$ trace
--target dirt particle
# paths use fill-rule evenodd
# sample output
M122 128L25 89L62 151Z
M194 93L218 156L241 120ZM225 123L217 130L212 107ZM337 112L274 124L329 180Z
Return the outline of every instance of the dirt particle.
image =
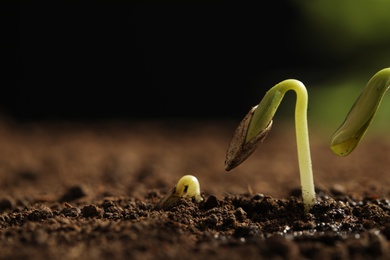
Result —
M74 186L70 188L65 192L65 194L58 200L61 202L70 202L83 197L87 194L84 187L79 186Z
M97 207L98 206L92 205L86 205L88 206L84 206L81 210L81 215L82 213L83 217L88 218L97 217L101 217L102 214L102 210Z
M15 200L14 200L11 198L3 198L1 199L0 200L0 213L1 213L7 210L11 210L15 208L16 204Z
M244 221L247 217L247 213L242 209L244 208L239 207L235 210L235 214L237 218L240 221Z
M219 206L218 200L215 195L210 195L207 199L204 204L204 208L207 210L210 210L211 209Z
M60 214L62 214L67 217L75 217L80 216L78 215L82 212L81 211L79 208L75 207L66 207L60 211Z
M238 238L251 238L259 235L260 232L259 228L255 225L251 225L249 226L240 226L236 228L234 232L233 237Z
M259 194L255 194L252 198L254 200L260 200L264 198L265 197L264 194L257 193Z
M53 213L50 208L44 205L40 205L37 209L33 210L28 216L28 219L32 221L36 221L48 219L53 217Z

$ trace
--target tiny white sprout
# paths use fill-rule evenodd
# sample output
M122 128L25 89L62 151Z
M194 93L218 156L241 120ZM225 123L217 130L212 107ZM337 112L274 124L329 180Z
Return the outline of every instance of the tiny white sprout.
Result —
M195 176L191 175L183 175L178 182L175 187L170 190L159 202L156 206L157 209L167 209L172 207L178 204L181 199L194 199L195 202L199 203L204 200L201 195L200 189L200 185L198 180Z

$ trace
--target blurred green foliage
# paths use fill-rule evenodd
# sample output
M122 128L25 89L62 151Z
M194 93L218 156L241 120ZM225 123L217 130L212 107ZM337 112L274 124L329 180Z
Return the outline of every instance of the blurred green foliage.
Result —
M311 55L314 64L313 68L305 69L293 76L304 83L309 93L309 107L308 116L309 124L313 127L319 128L328 134L332 134L341 124L354 102L369 80L375 73L382 69L390 66L390 1L384 0L372 0L366 1L346 0L302 1L293 1L300 21L296 27L296 34L300 39L303 51L309 56ZM390 97L386 94L373 121L369 132L373 134L386 132L390 127ZM296 104L294 95L286 95L287 101L281 107L280 117L293 119L292 103ZM324 66L317 65L323 61ZM325 76L312 76L316 74Z
M296 1L295 3L300 11L302 21L301 25L305 29L302 31L311 35L300 35L310 42L317 41L319 45L322 45L322 49L326 54L339 55L359 54L363 49L370 53L385 51L388 55L390 52L389 48L390 38L390 17L389 13L390 7L390 1L384 0L371 0L367 1L345 0L330 0L326 1ZM311 49L307 46L309 50L316 52L316 49Z

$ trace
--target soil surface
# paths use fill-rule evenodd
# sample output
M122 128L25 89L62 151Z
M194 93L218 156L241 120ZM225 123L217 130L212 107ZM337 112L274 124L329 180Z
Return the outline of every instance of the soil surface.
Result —
M272 130L254 154L238 167L228 172L224 170L225 152L238 122L214 121L204 122L109 122L89 124L63 123L23 123L7 122L0 126L0 259L390 259L390 178L389 169L390 140L368 132L359 147L348 157L341 158L333 155L328 145L332 132L312 130L310 137L314 177L318 202L307 215L303 214L294 126L275 121ZM155 205L160 201L182 176L190 173L198 178L204 200L200 203L183 199L180 204L168 209L156 209Z

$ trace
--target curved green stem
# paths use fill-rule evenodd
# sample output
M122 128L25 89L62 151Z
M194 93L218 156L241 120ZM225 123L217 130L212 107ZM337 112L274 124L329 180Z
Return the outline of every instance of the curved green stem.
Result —
M308 95L305 87L299 80L290 79L281 82L269 90L259 104L251 110L238 127L229 147L225 164L226 170L229 170L237 166L248 157L256 149L259 142L261 142L269 131L272 124L272 120L277 109L286 92L292 90L296 92L297 99L296 100L295 117L296 135L298 154L298 158L302 192L302 197L305 209L307 214L316 201L311 160L307 120L307 113Z
M351 108L343 123L332 136L330 144L331 149L337 156L346 156L352 152L357 146L365 134L375 115L384 95L390 86L390 68L385 68L376 73L369 81Z

